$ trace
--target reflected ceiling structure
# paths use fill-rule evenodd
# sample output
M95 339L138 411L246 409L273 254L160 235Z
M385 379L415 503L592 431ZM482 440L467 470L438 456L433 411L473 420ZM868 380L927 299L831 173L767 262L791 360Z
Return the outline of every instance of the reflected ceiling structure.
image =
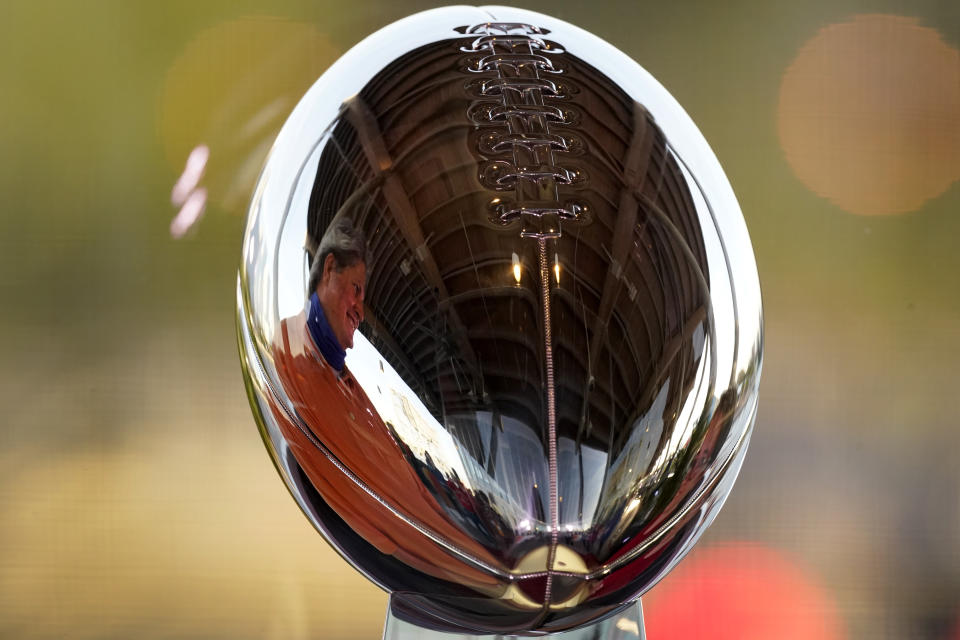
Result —
M364 333L426 403L434 417L445 423L477 411L492 411L537 427L543 423L542 377L536 257L531 249L520 256L521 278L514 277L513 262L515 232L491 223L490 202L500 194L477 180L477 164L506 154L480 155L475 141L499 130L495 123L480 128L464 117L464 72L455 68L439 79L429 64L459 54L460 41L431 44L394 62L345 105L344 113L320 159L310 203L310 244L315 244L337 213L349 213L370 238L371 264L382 266L369 274ZM648 405L672 371L680 375L672 399L681 398L697 367L691 336L707 321L709 299L705 252L691 195L678 163L669 153L662 133L645 110L586 64L566 56L563 90L570 96L564 103L578 112L577 152L564 154L564 167L590 177L558 189L590 202L590 223L570 224L568 233L557 239L551 292L555 310L564 320L554 350L565 398L558 408L559 435L598 449L621 448L640 407ZM459 435L480 462L489 457L468 419ZM421 100L425 80L415 74L429 75L430 93L457 99ZM574 87L573 82L592 85L589 93Z

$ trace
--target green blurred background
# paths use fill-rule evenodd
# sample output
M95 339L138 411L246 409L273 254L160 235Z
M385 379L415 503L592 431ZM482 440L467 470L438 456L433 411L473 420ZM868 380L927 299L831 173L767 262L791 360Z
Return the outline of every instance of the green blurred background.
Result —
M371 31L432 3L318 1L8 2L0 20L0 407L0 636L14 638L377 638L382 626L387 597L347 566L309 527L273 470L248 410L235 348L234 295L246 203L265 151L296 100L333 60ZM661 81L693 117L716 152L740 200L755 248L764 294L767 334L760 412L749 455L728 504L696 550L645 600L650 637L960 638L960 433L955 409L960 333L960 4L954 0L820 0L813 2L529 2L524 6L571 21L623 49ZM209 144L207 213L186 239L172 240L170 192L192 147ZM680 631L679 616L703 622Z

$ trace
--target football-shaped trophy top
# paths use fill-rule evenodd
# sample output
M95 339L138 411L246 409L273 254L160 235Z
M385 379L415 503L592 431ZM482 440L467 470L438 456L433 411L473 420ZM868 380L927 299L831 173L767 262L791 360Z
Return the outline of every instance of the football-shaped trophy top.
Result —
M452 631L540 634L570 629L614 613L636 600L684 556L716 515L738 474L754 420L762 354L762 310L754 256L739 206L718 161L689 117L663 87L626 55L581 29L544 15L508 8L452 7L421 13L388 26L351 49L318 80L291 114L268 157L250 207L238 285L238 324L242 362L253 412L279 474L310 521L352 565L391 594L392 615L424 627Z

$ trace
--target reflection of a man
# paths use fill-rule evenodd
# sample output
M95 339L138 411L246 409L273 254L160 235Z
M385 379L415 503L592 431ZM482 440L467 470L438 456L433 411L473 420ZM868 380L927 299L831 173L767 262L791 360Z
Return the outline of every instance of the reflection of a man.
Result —
M366 240L349 218L337 217L325 232L311 265L307 306L298 316L283 320L273 346L276 371L301 423L296 425L278 408L273 412L295 457L318 492L350 527L384 554L394 555L409 565L437 577L451 579L483 589L497 582L490 575L467 566L388 511L334 465L325 452L311 441L311 434L341 463L356 474L373 492L457 547L491 564L499 564L489 553L453 524L404 458L403 450L345 364L346 349L352 348L354 334L364 316L363 305L366 280Z
M314 343L329 365L339 373L344 370L345 350L353 347L353 336L363 318L363 303L366 280L366 243L361 231L355 228L349 218L339 218L332 224L322 240L311 268L309 284L310 297L307 312L307 328Z

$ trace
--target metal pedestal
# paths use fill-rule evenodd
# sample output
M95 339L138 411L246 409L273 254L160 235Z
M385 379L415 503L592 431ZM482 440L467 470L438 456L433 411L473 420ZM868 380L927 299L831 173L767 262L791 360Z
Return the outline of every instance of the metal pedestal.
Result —
M620 613L590 625L574 630L545 635L538 637L560 640L645 640L642 608L639 600ZM392 611L389 607L384 631L383 640L512 640L523 636L451 634L422 628L399 619L392 615Z

